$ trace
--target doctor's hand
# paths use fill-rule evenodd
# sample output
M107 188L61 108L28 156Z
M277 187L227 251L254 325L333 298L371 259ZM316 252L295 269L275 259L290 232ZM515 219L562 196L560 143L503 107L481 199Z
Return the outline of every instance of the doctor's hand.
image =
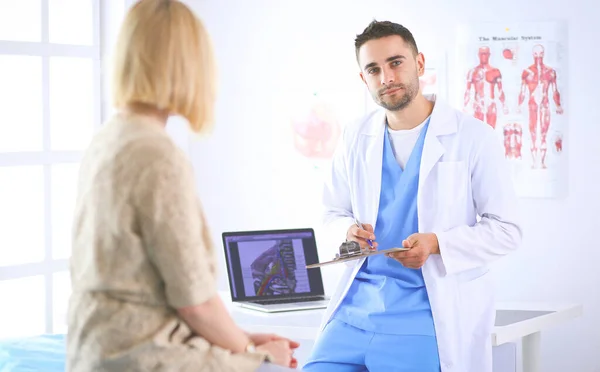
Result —
M395 259L401 263L404 267L418 269L422 267L431 254L439 254L439 245L437 237L434 233L417 233L408 237L402 244L404 248L410 248L409 250L400 252L388 253L387 256Z
M359 228L357 225L353 225L348 229L346 239L349 241L356 241L360 246L363 251L376 250L378 245L374 240L375 240L374 230L372 225L368 224L362 224L364 229ZM372 241L373 247L371 247L367 241L368 238Z

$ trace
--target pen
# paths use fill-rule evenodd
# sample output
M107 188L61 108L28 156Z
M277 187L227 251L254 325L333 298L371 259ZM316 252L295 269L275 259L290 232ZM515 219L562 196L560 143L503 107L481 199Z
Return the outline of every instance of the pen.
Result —
M355 223L357 226L358 227L364 230L362 223L360 223L355 217ZM373 247L373 243L371 239L366 239L367 242L372 249Z

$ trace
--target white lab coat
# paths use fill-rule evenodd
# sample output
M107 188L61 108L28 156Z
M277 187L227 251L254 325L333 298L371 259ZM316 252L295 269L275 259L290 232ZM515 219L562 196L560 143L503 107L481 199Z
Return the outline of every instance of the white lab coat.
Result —
M430 301L435 326L442 372L491 372L491 334L495 317L495 310L489 264L520 246L522 232L519 225L516 197L501 143L490 126L452 108L432 95L426 97L435 103L423 149L417 198L419 232L433 232L437 234L441 255L430 255L422 269ZM324 187L325 227L343 242L349 227L354 223L353 214L360 221L374 226L377 219L381 182L383 142L385 126L385 111L379 110L345 129ZM365 260L348 262L330 302L321 326L322 331L345 296L353 279Z

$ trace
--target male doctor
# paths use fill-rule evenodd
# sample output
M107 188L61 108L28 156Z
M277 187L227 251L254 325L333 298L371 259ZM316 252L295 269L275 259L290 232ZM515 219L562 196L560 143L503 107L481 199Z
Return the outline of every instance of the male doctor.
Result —
M350 262L331 301L312 355L304 367L304 371L325 371L488 372L492 371L491 336L495 314L489 265L518 247L521 239L516 200L501 143L490 126L447 105L433 97L424 97L419 88L419 77L424 74L425 60L409 30L399 24L373 21L355 40L356 55L361 70L360 75L381 110L375 111L354 125L346 127L324 190L325 224L342 239L358 241L363 249L410 248L406 251L387 255L376 255Z

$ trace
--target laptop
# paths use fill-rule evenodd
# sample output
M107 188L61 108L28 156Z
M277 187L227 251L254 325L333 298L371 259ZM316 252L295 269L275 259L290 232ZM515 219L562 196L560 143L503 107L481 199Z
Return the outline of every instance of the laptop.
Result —
M310 228L262 231L226 232L222 234L232 302L239 306L268 313L326 308L329 300L325 295L320 268L309 269L305 266L318 262L317 246L314 231Z

